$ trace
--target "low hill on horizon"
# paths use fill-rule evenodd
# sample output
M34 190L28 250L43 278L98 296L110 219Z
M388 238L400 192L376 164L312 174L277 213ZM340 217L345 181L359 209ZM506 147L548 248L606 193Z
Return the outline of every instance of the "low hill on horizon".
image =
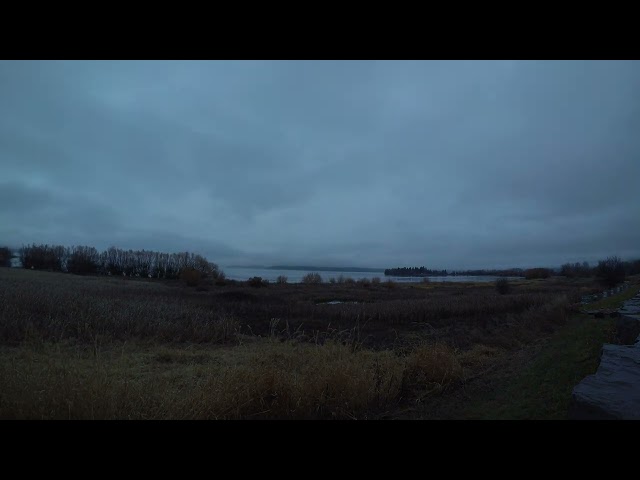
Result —
M301 266L297 265L289 266L285 265L265 266L252 265L248 266L232 265L226 268L255 268L273 270L285 270L308 271L325 271L348 272L377 272L384 273L384 268L347 267L330 267L308 266Z

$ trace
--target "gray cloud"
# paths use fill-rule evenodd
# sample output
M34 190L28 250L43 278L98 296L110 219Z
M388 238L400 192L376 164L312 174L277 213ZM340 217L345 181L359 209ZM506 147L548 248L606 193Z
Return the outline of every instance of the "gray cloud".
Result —
M56 242L178 251L189 250L205 254L218 263L305 263L373 266L426 265L436 268L555 265L568 261L594 261L607 255L640 256L640 158L640 64L635 61L442 61L420 62L390 61L110 61L32 62L2 61L0 71L0 243Z

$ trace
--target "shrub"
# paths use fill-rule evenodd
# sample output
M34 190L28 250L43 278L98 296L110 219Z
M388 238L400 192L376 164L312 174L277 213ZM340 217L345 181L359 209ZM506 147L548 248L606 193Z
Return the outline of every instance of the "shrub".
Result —
M370 286L371 284L370 280L369 279L365 277L366 278L362 278L356 283L358 283L364 287L366 288Z
M397 285L395 281L391 279L387 279L385 283L385 286L390 289L396 288Z
M524 275L526 279L545 279L551 276L551 270L546 268L531 268L533 269L528 269L524 271Z
M349 284L354 284L356 283L354 279L350 277L346 277L344 280L344 283Z
M211 277L215 279L219 278L220 274L224 275L217 264L209 261L204 257L200 255L196 255L191 259L189 261L193 267L202 273L203 278Z
M281 275L277 277L276 282L276 283L281 284L286 284L288 280L287 276Z
M463 370L455 352L452 348L444 344L436 344L434 345L424 345L417 348L409 355L403 377L403 384L407 387L416 386L422 390L426 385L428 389L442 390L448 385L461 379L463 374Z
M221 286L226 285L227 281L226 282L226 277L225 273L221 270L219 270L217 277L215 280L215 284L219 286Z
M11 251L8 247L1 247L0 250L0 267L10 267L11 265L12 252Z
M192 267L188 267L181 270L180 274L180 278L185 282L187 286L193 287L199 285L202 279L202 272Z
M381 281L380 277L373 277L371 280L372 284L380 284L381 282Z
M316 272L312 272L314 273L309 273L305 275L302 279L302 283L309 284L318 284L322 283L322 278L320 274Z
M568 278L574 277L576 276L575 272L571 263L566 263L561 266L560 275L564 276Z
M95 248L91 247L78 246L72 248L68 253L68 258L66 268L67 272L82 275L94 275L98 272L99 266L99 253Z
M560 275L564 276L568 278L579 277L590 277L593 273L591 268L589 266L588 262L581 263L577 262L573 264L567 263L562 265L561 268Z
M24 268L29 269L56 271L61 272L66 262L67 249L63 246L37 245L23 246L20 250L20 259Z
M640 259L636 260L630 261L624 263L626 276L627 275L629 276L633 275L640 274Z
M606 286L611 287L623 282L625 279L625 271L624 264L620 258L616 256L613 256L599 262L596 268L596 275L600 282Z
M421 283L425 284L430 283L430 279L426 276L422 278Z
M268 285L268 281L267 280L263 280L262 277L260 277L256 276L251 278L247 280L248 285L255 288L263 287Z
M336 284L336 279L333 277L332 276L329 280L329 283L332 284Z
M498 292L499 293L503 295L509 293L511 289L511 286L509 282L506 278L498 278L496 282L496 288Z

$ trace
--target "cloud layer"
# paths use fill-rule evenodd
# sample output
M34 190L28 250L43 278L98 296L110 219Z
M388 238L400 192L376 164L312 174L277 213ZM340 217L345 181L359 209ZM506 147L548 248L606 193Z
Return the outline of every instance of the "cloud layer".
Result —
M236 61L101 61L37 62L1 61L0 76L0 243L15 245L38 242L198 252L223 265L237 263L377 266L422 265L444 268L557 265L566 261L593 261L611 254L640 258L640 63L636 61Z

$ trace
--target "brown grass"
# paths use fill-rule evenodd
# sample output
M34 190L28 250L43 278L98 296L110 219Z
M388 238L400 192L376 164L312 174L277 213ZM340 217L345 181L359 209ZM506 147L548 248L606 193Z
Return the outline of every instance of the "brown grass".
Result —
M70 276L62 274L1 269L0 274L0 418L387 418L400 404L447 392L490 367L496 359L544 337L566 321L567 307L589 284L549 280L518 283L510 295L498 295L492 285L430 284L427 289L405 284L345 283L311 285L285 284L259 289L231 282L202 293L179 282ZM320 303L332 300L355 302L330 305Z
M411 387L420 392L419 395L430 394L434 391L440 391L452 383L459 381L463 378L463 368L454 350L449 346L445 344L434 344L421 346L412 351L408 359L403 378L406 386Z
M202 273L198 270L194 268L185 268L179 273L179 278L184 281L187 286L197 286L201 283L202 279Z
M513 317L542 308L551 301L579 298L581 287L516 286L511 295L500 295L490 286L463 286L431 284L428 289L393 283L394 289L380 284L323 284L317 285L283 284L275 288L253 288L242 285L212 286L207 292L186 288L179 282L138 281L126 278L82 277L61 274L10 269L1 269L0 274L0 342L16 344L32 337L53 341L70 340L92 343L96 337L106 340L144 340L165 342L218 343L233 342L235 334L269 335L271 319L278 318L311 337L317 332L348 331L358 326L361 330L365 346L393 346L398 335L418 331L466 349L465 335L477 329L491 335L513 323ZM325 304L333 300L357 303Z
M239 346L232 349L182 349L162 347L151 349L132 345L86 348L68 345L43 345L41 349L6 347L0 353L4 361L0 364L0 419L208 419L287 418L306 419L327 418L348 419L384 417L396 407L408 382L416 389L423 380L432 388L442 382L443 386L459 378L458 370L449 371L449 366L457 366L453 350L436 347L432 354L426 346L406 358L389 351L356 350L336 342L327 342L323 346L264 340L250 346Z

